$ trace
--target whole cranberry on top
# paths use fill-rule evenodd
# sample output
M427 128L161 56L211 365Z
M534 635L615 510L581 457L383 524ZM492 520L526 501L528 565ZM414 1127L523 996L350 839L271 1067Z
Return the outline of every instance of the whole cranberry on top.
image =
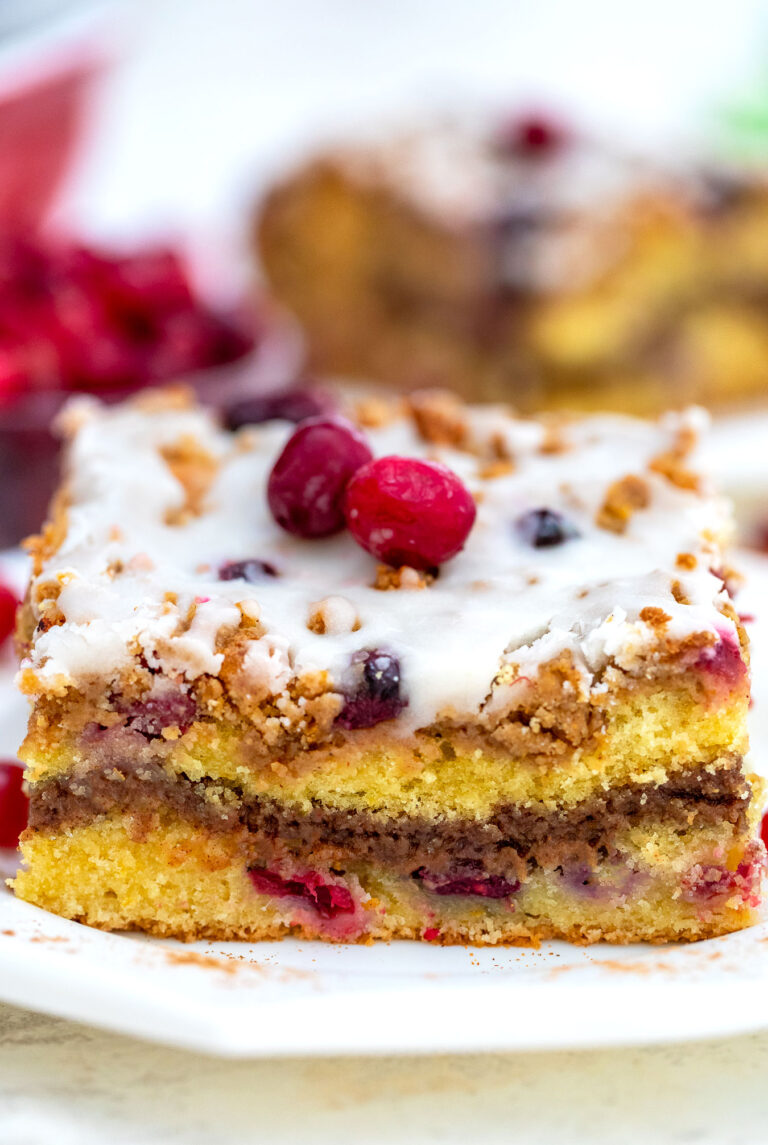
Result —
M348 421L341 417L317 417L301 422L288 441L270 473L267 488L268 503L273 516L279 525L288 532L308 539L328 536L344 528L343 496L348 482L359 468L371 460L373 455L362 434Z
M387 456L371 462L358 470L348 485L344 505L346 521L355 540L365 549L380 560L395 567L405 565L422 570L431 569L456 555L463 547L475 520L476 510L472 496L457 476L442 463L398 456Z

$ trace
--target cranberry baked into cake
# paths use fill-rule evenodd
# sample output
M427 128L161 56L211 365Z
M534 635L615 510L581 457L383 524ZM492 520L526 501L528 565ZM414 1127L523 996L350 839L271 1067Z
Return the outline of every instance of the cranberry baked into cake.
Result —
M693 162L660 163L623 154L554 121L525 117L504 123L438 125L398 137L328 150L287 175L265 198L257 219L255 242L271 290L301 321L313 370L377 379L401 387L448 384L474 399L507 400L526 410L551 406L647 413L692 402L723 403L763 401L768 390L768 178L758 172L719 166L702 171Z
M364 402L347 414L225 430L182 393L165 393L108 409L82 401L68 411L68 467L47 528L33 543L34 569L23 620L21 685L34 704L23 752L32 803L15 892L26 901L101 928L135 928L181 938L422 939L441 942L668 941L720 935L755 921L765 856L755 832L756 800L744 763L749 685L746 638L732 603L721 549L729 530L728 513L693 468L700 415L695 411L652 424L608 415L577 421L522 421L497 408L468 408L446 395L420 392L406 402Z

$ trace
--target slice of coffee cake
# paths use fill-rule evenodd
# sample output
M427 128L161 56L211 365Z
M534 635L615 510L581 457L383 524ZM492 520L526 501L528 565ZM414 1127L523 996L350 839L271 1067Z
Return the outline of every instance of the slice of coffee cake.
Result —
M377 379L404 389L431 384L448 385L474 400L506 400L528 410L555 408L651 413L692 402L727 404L765 402L768 369L768 313L764 301L768 284L768 181L762 168L677 157L639 156L547 118L523 116L505 120L468 115L455 122L416 125L398 135L360 139L309 158L275 184L259 206L253 242L273 294L298 318L306 337L310 368L315 372Z
M669 941L718 935L754 922L764 862L755 831L756 801L744 764L749 683L746 637L732 603L721 549L730 529L727 509L694 470L699 413L670 416L655 424L608 416L568 422L517 421L500 409L471 409L444 395L421 392L404 404L366 404L350 415L225 430L181 394L166 393L109 409L77 403L68 414L68 467L47 528L33 544L34 571L22 622L21 688L34 700L24 757L32 806L15 893L54 912L103 928L134 928L184 938L274 938L289 934L340 941L399 937L448 942L523 942L554 935L577 941Z

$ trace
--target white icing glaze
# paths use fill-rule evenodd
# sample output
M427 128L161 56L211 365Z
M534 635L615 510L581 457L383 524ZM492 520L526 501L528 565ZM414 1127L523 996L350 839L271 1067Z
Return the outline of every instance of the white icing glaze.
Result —
M614 416L591 417L564 429L569 448L559 453L541 453L544 427L485 407L470 414L474 438L502 433L515 460L514 473L486 480L479 476L481 462L472 454L424 443L408 418L367 433L375 453L429 456L448 463L479 498L477 521L466 546L428 588L373 589L376 562L345 533L323 541L304 541L283 533L270 516L265 497L266 477L293 426L277 421L232 436L197 409L147 413L132 405L107 409L79 403L77 431L69 452L70 505L68 535L31 587L33 606L52 582L61 585L57 603L67 623L37 634L27 665L38 672L43 687L119 675L139 649L151 665L190 680L220 668L215 636L239 622L238 603L261 620L267 635L251 644L242 668L255 686L278 695L293 676L320 669L342 687L355 651L386 648L399 657L407 706L396 724L406 730L430 723L440 712L476 712L493 690L488 709L501 709L521 684L510 677L492 687L502 665L509 664L524 678L564 648L571 649L585 688L609 658L629 668L654 649L655 633L638 615L645 606L661 607L671 618L667 632L680 637L699 631L734 633L733 624L720 613L721 581L706 568L717 556L703 532L728 530L728 510L720 498L686 492L646 469L649 460L672 443L682 417L668 417L657 425ZM164 523L167 512L184 504L184 491L157 450L191 434L220 464L201 515L179 526ZM610 484L631 472L646 477L652 494L649 508L635 512L623 536L598 528L594 518ZM563 512L582 536L550 549L533 549L519 537L512 522L525 511L543 506ZM220 564L248 558L271 562L281 574L254 584L216 579ZM326 616L326 633L311 632L306 623L319 605ZM683 573L674 564L681 551L698 556L697 569ZM670 593L672 580L679 579L691 604L679 604ZM177 636L177 625L196 601L193 622ZM681 415L689 425L700 426L700 413ZM124 571L110 576L107 566L120 561Z

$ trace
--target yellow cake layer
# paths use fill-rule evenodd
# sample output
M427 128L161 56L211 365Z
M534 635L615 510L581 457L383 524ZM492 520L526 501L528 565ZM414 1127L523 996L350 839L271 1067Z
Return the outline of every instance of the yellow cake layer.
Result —
M154 934L189 939L277 938L291 933L311 938L329 936L322 920L298 922L295 902L257 894L247 874L236 836L212 836L173 819L141 838L132 837L127 819L112 817L57 835L29 832L22 846L27 868L15 880L15 891L21 898L60 915L106 929L142 929ZM679 895L678 874L712 850L728 855L729 865L735 870L748 839L735 836L729 823L692 836L687 852L684 840L665 829L658 830L654 863L666 856L672 860L668 872L661 870L649 886L617 903L604 903L576 894L554 874L536 870L511 904L507 901L426 895L412 879L394 877L365 863L348 865L365 892L363 924L354 939L421 938L426 930L445 941L488 943L535 941L549 937L588 942L604 939L614 942L691 940L731 932L756 922L756 913L737 900L705 908L687 903Z
M558 764L516 759L498 750L479 748L452 753L420 740L385 739L386 726L330 751L304 753L291 770L278 761L250 765L243 762L242 739L233 728L201 723L174 744L158 746L168 771L195 779L210 778L241 789L244 795L289 799L300 806L316 800L332 808L380 809L395 814L485 817L500 803L539 803L545 808L572 805L608 787L634 783L656 785L694 765L711 764L716 771L726 757L741 756L746 750L746 700L719 707L696 704L688 693L656 693L636 694L612 706L607 732L591 750L578 750ZM49 729L36 729L33 715L30 733L20 754L27 765L27 777L32 783L69 773L89 757L77 740L52 741Z

